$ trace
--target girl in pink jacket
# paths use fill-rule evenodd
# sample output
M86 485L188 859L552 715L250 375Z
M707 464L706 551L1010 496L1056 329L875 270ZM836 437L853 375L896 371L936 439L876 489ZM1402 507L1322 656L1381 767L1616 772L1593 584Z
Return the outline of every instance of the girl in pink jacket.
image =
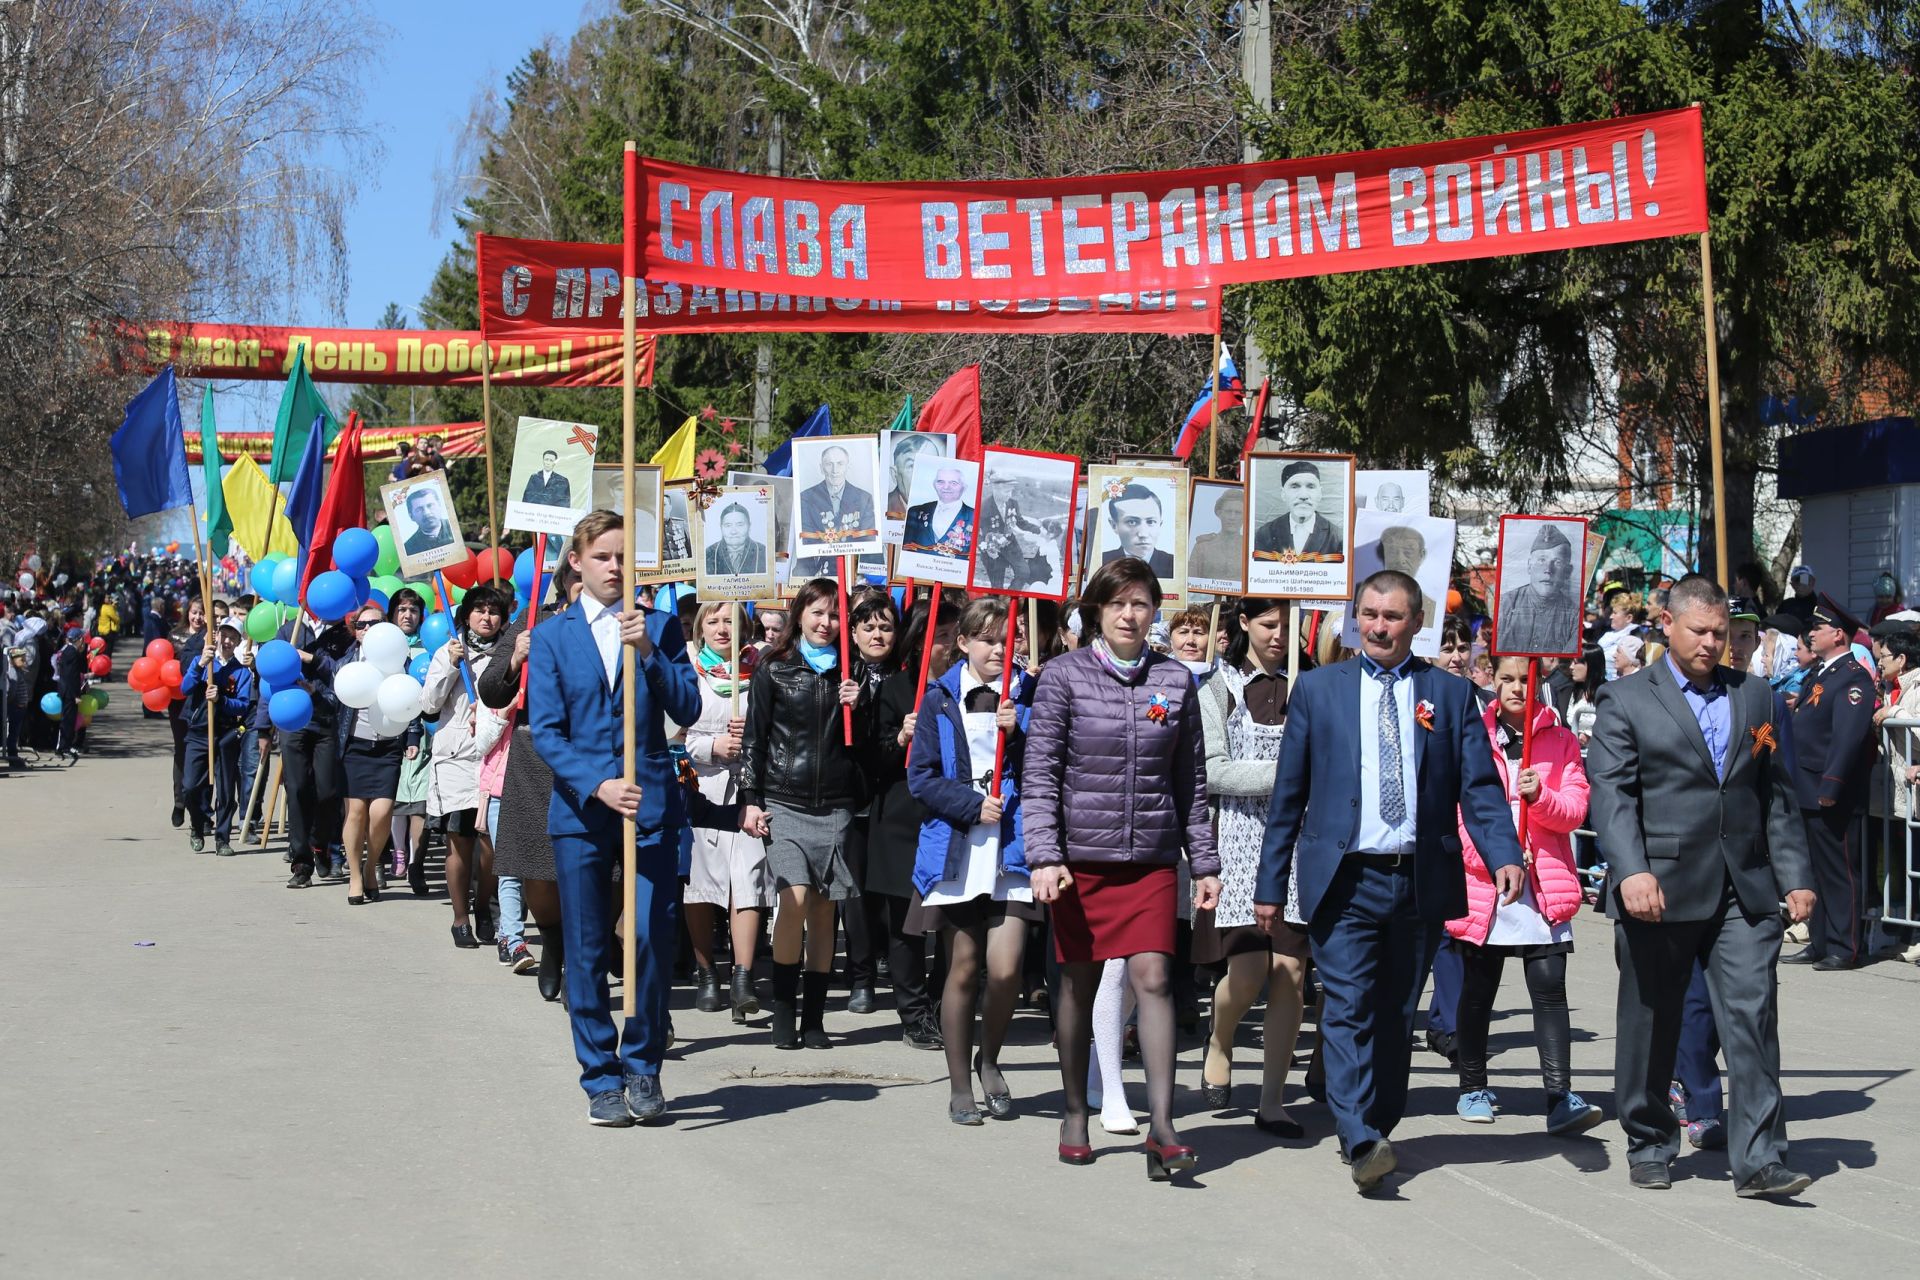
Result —
M1465 969L1455 1027L1461 1088L1456 1114L1467 1122L1492 1123L1497 1099L1487 1085L1486 1052L1491 1011L1507 957L1521 959L1531 1000L1547 1101L1549 1134L1575 1134L1601 1124L1604 1115L1570 1088L1570 1019L1566 993L1566 958L1572 951L1571 920L1584 901L1569 835L1586 817L1589 791L1578 741L1549 708L1526 700L1527 658L1503 657L1497 663L1493 687L1495 699L1483 712L1497 764L1517 820L1522 805L1527 806L1525 888L1518 902L1500 907L1495 886L1463 823L1460 828L1468 886L1468 914L1446 924ZM1531 766L1521 769L1524 717L1533 715Z

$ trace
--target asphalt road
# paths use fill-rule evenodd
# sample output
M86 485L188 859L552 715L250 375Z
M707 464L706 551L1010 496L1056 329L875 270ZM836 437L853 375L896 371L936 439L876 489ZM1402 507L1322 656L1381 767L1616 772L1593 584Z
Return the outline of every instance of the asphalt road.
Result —
M1292 1147L1270 1144L1241 1112L1201 1114L1196 1043L1183 1046L1179 1106L1201 1167L1175 1185L1149 1185L1137 1140L1097 1136L1098 1163L1071 1169L1053 1160L1059 1089L1043 1017L1022 1012L1006 1062L1019 1118L970 1130L946 1122L942 1057L901 1047L890 1015L829 1014L833 1051L778 1054L767 1045L763 1019L744 1033L675 992L680 1041L664 1076L673 1107L666 1124L622 1131L588 1127L563 1012L481 952L451 948L445 900L402 897L350 910L342 887L288 892L278 850L227 859L193 855L168 822L163 728L116 709L96 722L96 753L76 767L0 776L0 933L12 958L0 990L0 1276L19 1277L626 1275L824 1276L935 1275L1441 1275L1886 1277L1920 1271L1920 970L1887 961L1850 975L1783 971L1783 1043L1794 1162L1820 1179L1796 1204L1737 1201L1722 1154L1683 1155L1670 1193L1632 1191L1617 1124L1572 1141L1546 1138L1523 988L1510 974L1495 1031L1494 1081L1508 1110L1490 1129L1453 1120L1454 1082L1438 1057L1421 1053L1392 1196L1354 1195L1319 1105L1295 1106L1310 1138ZM1583 916L1572 970L1577 1088L1611 1112L1613 968L1604 922ZM1258 1062L1252 1021L1243 1029L1236 1100L1252 1101Z

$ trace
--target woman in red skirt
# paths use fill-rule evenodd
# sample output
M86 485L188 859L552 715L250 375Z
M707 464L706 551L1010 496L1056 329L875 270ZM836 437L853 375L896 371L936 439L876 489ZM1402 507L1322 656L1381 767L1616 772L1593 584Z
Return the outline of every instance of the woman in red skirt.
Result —
M1058 1155L1066 1163L1091 1163L1086 1086L1094 999L1104 961L1124 957L1138 1002L1138 1028L1151 1118L1147 1149L1149 1177L1160 1181L1195 1164L1194 1150L1179 1144L1171 1119L1175 1069L1175 1015L1168 984L1177 915L1177 861L1184 851L1191 864L1195 908L1210 909L1217 903L1219 863L1207 806L1204 749L1196 684L1182 663L1149 650L1146 637L1162 598L1159 584L1146 562L1124 557L1102 566L1087 583L1080 600L1083 634L1093 638L1087 646L1046 663L1037 682L1028 735L1024 816L1034 898L1052 907L1056 953L1063 969L1056 1023L1065 1102Z

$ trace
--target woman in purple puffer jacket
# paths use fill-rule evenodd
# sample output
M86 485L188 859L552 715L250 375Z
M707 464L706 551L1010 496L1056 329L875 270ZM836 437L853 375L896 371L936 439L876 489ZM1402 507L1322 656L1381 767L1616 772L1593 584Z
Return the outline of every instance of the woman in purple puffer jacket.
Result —
M1196 684L1183 664L1148 649L1146 637L1162 598L1159 584L1146 562L1123 557L1100 568L1087 583L1080 600L1083 629L1091 644L1046 663L1038 679L1028 732L1023 810L1033 896L1052 905L1055 946L1062 973L1056 1021L1065 1102L1058 1154L1066 1164L1091 1163L1086 1087L1093 1004L1105 960L1124 957L1138 1002L1138 1028L1152 1120L1147 1145L1149 1177L1160 1181L1195 1164L1194 1150L1179 1144L1171 1116L1175 1066L1175 1016L1168 985L1177 914L1177 862L1183 851L1190 860L1196 908L1211 909L1217 901L1219 864L1206 800L1204 747Z

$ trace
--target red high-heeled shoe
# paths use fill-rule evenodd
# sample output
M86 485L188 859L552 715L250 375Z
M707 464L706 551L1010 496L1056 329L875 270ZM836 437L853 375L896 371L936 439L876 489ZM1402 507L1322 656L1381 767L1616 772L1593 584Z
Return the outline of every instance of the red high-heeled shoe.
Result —
M1072 1145L1061 1143L1057 1147L1059 1160L1064 1164L1075 1165L1091 1165L1095 1158L1094 1149L1089 1145Z
M1192 1169L1197 1164L1197 1155L1193 1147L1174 1144L1162 1145L1150 1136L1145 1143L1149 1179L1153 1181L1167 1181L1173 1173Z

